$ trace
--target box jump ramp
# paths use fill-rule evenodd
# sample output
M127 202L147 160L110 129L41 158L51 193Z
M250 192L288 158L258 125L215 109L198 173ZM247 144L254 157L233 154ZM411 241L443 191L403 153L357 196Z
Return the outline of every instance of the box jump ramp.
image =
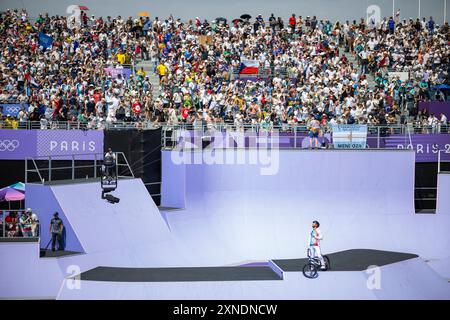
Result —
M261 169L269 167L268 163L239 162L239 157L250 159L257 150L217 150L217 156L235 158L235 162L211 163L181 160L209 150L186 153L175 151L162 151L162 206L181 208L173 211L159 211L140 179L121 180L113 195L122 199L115 205L100 199L100 182L72 183L56 185L30 185L27 207L35 208L45 226L54 211L59 211L66 227L67 249L80 254L51 259L39 259L38 254L28 259L28 267L8 258L8 268L30 275L28 283L17 279L7 279L3 272L1 281L8 286L0 288L0 297L52 297L60 299L373 299L450 299L450 286L442 271L448 263L450 240L447 230L450 225L450 212L431 215L414 215L414 153L410 151L371 151L279 150L272 174L261 174ZM312 220L319 220L324 234L323 251L332 257L332 271L320 272L317 279L306 279L295 266L306 254L307 242ZM368 264L379 266L381 271L381 289L369 289L367 283L369 275L365 269ZM49 282L56 284L48 290L39 289ZM432 268L424 261L434 261L438 267ZM0 255L13 252L0 249ZM23 288L13 292L12 286ZM79 286L72 285L79 278ZM46 245L43 237L41 247Z

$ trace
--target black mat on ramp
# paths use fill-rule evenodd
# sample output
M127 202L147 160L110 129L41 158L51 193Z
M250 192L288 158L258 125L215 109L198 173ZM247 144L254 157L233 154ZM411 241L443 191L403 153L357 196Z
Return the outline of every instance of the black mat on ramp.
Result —
M91 281L135 282L175 282L198 281L245 281L268 280L282 280L270 267L188 267L166 268L130 268L108 267L98 267L82 273L80 280Z
M50 250L40 249L40 257L43 258L54 258L70 256L75 255L83 254L84 253L69 251L60 251L58 250L54 251Z
M366 270L370 265L382 266L418 257L418 255L406 253L395 252L366 249L353 249L335 253L327 254L330 260L331 271L361 271ZM309 261L306 257L302 259L289 259L271 260L284 271L301 271L304 265Z

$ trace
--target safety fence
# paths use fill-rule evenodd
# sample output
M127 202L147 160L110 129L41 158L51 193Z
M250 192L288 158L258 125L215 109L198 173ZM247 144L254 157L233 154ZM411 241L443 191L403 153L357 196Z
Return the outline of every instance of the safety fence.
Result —
M27 157L25 160L25 183L45 183L66 180L89 179L96 179L102 176L100 170L104 170L103 165L103 153L90 153L88 154L58 155L35 157ZM124 152L114 152L115 156L115 174L118 179L123 178L134 178L134 174Z
M220 131L228 130L263 131L268 131L277 130L281 132L306 132L309 130L307 125L301 124L284 124L278 125L263 123L235 125L237 124L220 122L214 123L200 123L195 122L191 123L184 122L174 123L147 121L148 120L138 121L117 121L111 122L103 121L100 123L72 121L44 121L33 121L19 122L14 127L4 121L0 121L0 129L35 130L116 130L133 129L150 130L158 128L180 128L188 130L199 130L201 127L203 131L212 129ZM368 132L374 134L378 132L392 134L404 134L407 132L418 134L446 134L450 133L450 125L446 124L437 123L430 125L414 124L411 123L407 124L368 125ZM320 129L324 132L331 132L331 125L323 125Z

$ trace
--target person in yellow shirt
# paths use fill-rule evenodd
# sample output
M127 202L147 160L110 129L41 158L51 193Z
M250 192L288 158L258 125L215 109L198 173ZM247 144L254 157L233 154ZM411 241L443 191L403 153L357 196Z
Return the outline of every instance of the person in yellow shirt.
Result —
M17 129L18 127L18 121L13 118L9 115L7 115L7 117L5 121L5 128L12 129Z
M160 83L165 76L166 76L167 72L167 67L162 63L160 63L157 67L156 69L159 76L160 81Z
M126 55L121 51L123 50L119 50L119 51L116 56L117 60L120 64L124 64L126 60Z
M144 77L145 79L146 74L145 69L144 71L143 67L142 67L138 70L137 75L138 76L143 79Z

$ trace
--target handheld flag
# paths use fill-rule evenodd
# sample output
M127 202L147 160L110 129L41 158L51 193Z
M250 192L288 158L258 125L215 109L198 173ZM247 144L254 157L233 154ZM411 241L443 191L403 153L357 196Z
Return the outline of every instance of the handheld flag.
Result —
M242 74L258 74L259 70L259 61L257 60L241 60L240 69L239 73Z
M53 38L41 32L40 34L39 32L39 45L43 47L45 49L50 48L48 47L52 46L53 40Z

